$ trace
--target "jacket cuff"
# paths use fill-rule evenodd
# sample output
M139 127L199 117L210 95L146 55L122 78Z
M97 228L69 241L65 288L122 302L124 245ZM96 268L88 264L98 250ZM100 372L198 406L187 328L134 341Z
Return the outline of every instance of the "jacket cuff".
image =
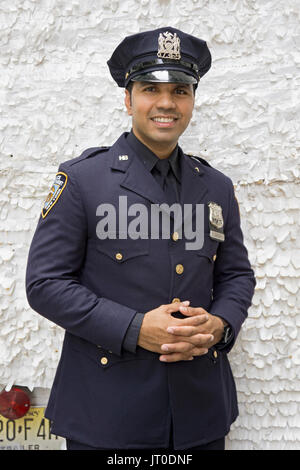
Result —
M231 328L231 334L229 339L227 342L227 343L220 342L215 344L214 347L216 349L220 351L229 352L233 346L235 342L235 337L236 337L234 329L232 326L223 316L214 314L216 315L213 316L217 316L220 318L224 321L225 321L227 325Z
M123 349L130 352L135 353L136 351L137 344L140 331L140 330L144 316L144 314L140 313L136 313L136 314L133 318L128 328L124 338L123 345Z

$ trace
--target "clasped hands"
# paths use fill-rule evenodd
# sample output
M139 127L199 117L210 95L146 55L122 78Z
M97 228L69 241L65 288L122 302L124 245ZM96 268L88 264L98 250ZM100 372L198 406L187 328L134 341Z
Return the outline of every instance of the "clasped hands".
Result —
M185 360L193 360L194 356L198 356L206 354L209 348L220 341L222 337L225 323L221 318L213 315L200 307L189 307L190 301L185 301L162 305L146 313L143 320L138 340L138 345L150 351L160 353L159 360L163 362L175 362ZM180 319L173 317L172 314L179 311L187 318Z

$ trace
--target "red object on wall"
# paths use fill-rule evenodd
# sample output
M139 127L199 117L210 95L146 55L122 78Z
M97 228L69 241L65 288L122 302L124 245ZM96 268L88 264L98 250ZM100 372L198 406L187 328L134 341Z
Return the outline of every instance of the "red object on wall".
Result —
M0 414L6 418L14 420L23 417L29 411L30 407L30 400L28 395L25 391L21 389L16 387L12 387L12 389L8 392L4 390L0 393Z

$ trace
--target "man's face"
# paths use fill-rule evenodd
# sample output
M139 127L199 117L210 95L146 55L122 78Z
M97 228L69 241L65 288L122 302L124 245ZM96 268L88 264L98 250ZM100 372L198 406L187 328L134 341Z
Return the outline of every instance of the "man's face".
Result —
M134 82L131 95L128 90L125 90L125 104L129 115L132 115L132 125L135 135L145 144L150 148L159 146L167 148L175 147L179 137L187 127L191 119L194 105L194 93L193 86L188 84L163 83L145 82Z

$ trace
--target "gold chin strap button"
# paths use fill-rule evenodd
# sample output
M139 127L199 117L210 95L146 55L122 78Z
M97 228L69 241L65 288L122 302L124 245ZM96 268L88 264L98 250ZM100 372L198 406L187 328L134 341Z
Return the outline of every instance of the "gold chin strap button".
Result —
M123 255L120 253L116 253L115 258L119 261L121 261L123 259Z
M184 269L183 265L181 264L177 264L176 267L176 273L180 275L183 273Z

